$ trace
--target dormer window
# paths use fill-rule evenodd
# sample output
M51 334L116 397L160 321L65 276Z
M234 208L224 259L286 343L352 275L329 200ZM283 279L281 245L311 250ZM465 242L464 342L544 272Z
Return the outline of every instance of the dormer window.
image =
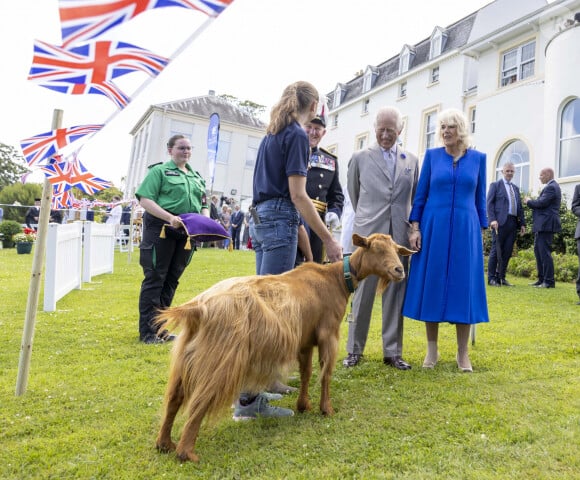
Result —
M335 89L334 94L333 103L333 107L331 108L337 108L341 103L344 90L343 86L340 84L338 84Z
M365 93L372 89L373 86L376 78L378 74L378 72L376 68L369 66L368 66L364 74L363 83L363 93Z
M443 51L447 37L447 35L440 27L436 27L431 35L429 59L432 59L440 55Z
M415 55L415 51L409 46L405 45L402 50L399 57L399 75L403 74L409 70L412 64Z

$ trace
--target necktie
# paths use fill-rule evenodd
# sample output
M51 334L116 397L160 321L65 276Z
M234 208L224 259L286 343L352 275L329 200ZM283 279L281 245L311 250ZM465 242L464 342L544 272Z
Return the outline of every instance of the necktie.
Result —
M515 195L512 184L511 182L508 182L508 189L510 197L510 214L512 215L516 215L517 209L516 204L516 200Z
M393 153L389 150L387 153L387 166L391 179L394 180L395 172L395 159Z

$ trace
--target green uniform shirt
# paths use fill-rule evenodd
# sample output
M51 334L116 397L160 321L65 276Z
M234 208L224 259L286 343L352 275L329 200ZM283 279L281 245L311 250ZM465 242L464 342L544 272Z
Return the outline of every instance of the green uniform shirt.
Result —
M186 164L187 173L182 172L172 160L153 166L135 193L137 198L145 197L154 201L162 208L175 215L186 213L200 213L202 208L207 208L205 197L205 181L198 172L192 170L189 164Z

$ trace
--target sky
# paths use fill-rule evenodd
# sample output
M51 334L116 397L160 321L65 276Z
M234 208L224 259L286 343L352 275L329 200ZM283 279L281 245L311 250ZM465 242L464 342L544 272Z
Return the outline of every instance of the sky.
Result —
M127 175L131 149L131 130L150 105L205 95L212 89L217 95L226 94L266 106L266 116L287 85L298 80L306 80L314 84L321 93L331 92L338 82L346 83L368 65L377 65L398 54L405 43L413 45L430 36L435 26L446 27L492 1L484 0L235 0L216 20L208 22L205 14L176 7L150 10L115 29L102 38L128 42L168 57L178 54L159 76L151 81L144 73L131 73L114 82L134 99L125 109L118 111L111 101L100 95L71 96L50 91L27 80L32 58L34 38L57 45L61 44L58 0L3 0L0 4L0 46L2 53L0 142L21 149L19 140L51 130L54 109L63 110L62 127L98 123L106 126L83 145L78 158L95 175L121 185L121 178ZM182 46L197 31L197 37L182 50ZM43 181L39 172L31 176L32 181Z

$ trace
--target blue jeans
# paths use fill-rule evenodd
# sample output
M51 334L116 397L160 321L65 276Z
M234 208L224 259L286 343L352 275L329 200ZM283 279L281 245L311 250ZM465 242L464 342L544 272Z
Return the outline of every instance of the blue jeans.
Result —
M298 237L299 213L290 199L276 198L259 203L256 208L260 220L260 224L254 224L252 219L250 223L250 235L252 239L252 243L256 256L256 274L261 275L282 273L291 270L294 266L296 255Z

